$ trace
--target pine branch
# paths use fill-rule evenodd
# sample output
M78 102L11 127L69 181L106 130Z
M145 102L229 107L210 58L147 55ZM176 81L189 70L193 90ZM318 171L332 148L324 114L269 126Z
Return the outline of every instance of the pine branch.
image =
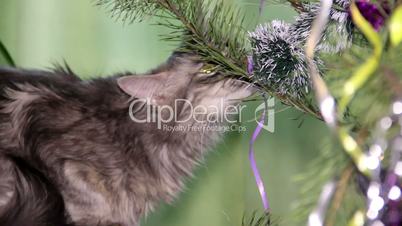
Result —
M260 215L256 212L255 212L249 217L243 216L242 225L243 226L278 226L278 225L277 221L272 219L272 215L269 213L263 213Z
M131 22L135 20L140 21L147 17L155 15L160 12L160 7L158 7L158 0L97 0L97 5L102 5L110 9L111 15L115 18L120 19L125 22Z
M334 226L335 224L336 216L343 202L345 197L345 193L347 192L347 188L352 177L354 170L355 170L353 165L348 165L343 171L338 181L337 186L332 204L329 212L329 216L327 218L326 222L326 226Z
M156 24L171 28L172 32L164 36L163 40L170 41L181 41L180 51L196 53L206 62L214 66L217 71L227 76L240 77L249 81L246 70L247 42L246 33L242 26L244 18L239 9L234 7L225 5L224 0L219 0L216 4L211 1L187 0L99 0L97 5L104 5L109 8L114 16L127 22L140 21L149 16L153 16L163 18ZM180 21L182 24L177 24L176 20Z
M249 43L247 37L246 31L243 27L244 16L238 8L232 5L226 5L224 0L219 0L215 1L209 0L204 1L196 0L98 0L98 5L103 5L110 9L112 16L127 22L141 21L148 17L156 17L160 19L156 24L166 27L172 30L170 33L163 35L163 40L168 41L177 41L182 42L177 51L197 53L207 65L203 70L221 74L243 80L254 84L266 92L276 97L282 102L287 105L295 107L305 113L322 120L322 118L320 114L311 102L299 100L289 96L281 96L269 87L264 86L255 82L247 73L247 57L250 53Z
M303 3L299 0L287 0L294 9L296 11L299 13L306 12L306 10L304 8Z
M325 183L338 175L342 175L341 171L347 167L350 163L350 161L344 153L340 152L338 147L333 142L333 140L327 139L324 143L320 145L322 149L317 157L313 161L309 163L308 169L296 177L297 181L300 185L300 192L301 198L296 203L293 213L293 218L295 225L299 225L302 222L306 222L308 216L315 206L322 188Z

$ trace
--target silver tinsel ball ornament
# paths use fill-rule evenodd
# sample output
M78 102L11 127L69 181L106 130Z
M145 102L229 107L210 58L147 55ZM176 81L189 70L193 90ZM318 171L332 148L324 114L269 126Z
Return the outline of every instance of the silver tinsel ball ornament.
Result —
M305 55L303 43L296 37L291 34L291 25L281 21L275 20L270 23L258 26L255 31L250 33L251 42L253 51L253 55L254 77L257 82L267 87L277 94L290 96L296 98L300 98L305 96L309 92L311 85L310 79L308 73L306 56Z
M349 14L350 0L334 0L333 6L330 11L329 20L326 26L322 36L320 42L317 47L317 50L323 52L335 53L343 50L349 48L352 44L353 33L352 32L353 28L353 24ZM306 11L301 13L296 19L295 23L291 27L290 32L301 42L305 42L307 39L310 33L314 19L316 18L319 13L320 7L320 3L312 3L308 4L303 5Z

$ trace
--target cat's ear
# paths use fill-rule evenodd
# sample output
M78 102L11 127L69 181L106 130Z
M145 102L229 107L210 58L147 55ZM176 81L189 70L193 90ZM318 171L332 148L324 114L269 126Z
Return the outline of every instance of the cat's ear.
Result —
M152 100L157 94L162 87L165 80L166 74L164 73L159 73L157 74L141 76L135 75L129 76L125 76L117 79L117 83L120 88L126 93L131 96L140 99L147 99Z

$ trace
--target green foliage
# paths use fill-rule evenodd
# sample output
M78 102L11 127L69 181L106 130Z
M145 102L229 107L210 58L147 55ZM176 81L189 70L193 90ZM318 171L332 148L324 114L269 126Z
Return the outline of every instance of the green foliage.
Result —
M294 206L292 221L294 221L294 225L303 225L307 220L308 216L315 207L323 186L329 181L336 177L338 185L343 171L350 167L352 163L348 156L343 152L342 152L340 147L334 143L334 140L327 139L320 142L322 148L319 154L309 165L307 170L296 177L296 183L300 185L300 199L298 199ZM336 225L347 225L347 222L356 209L364 205L362 199L356 186L355 174L353 174L347 182L347 186L343 199L337 212L333 212L336 217ZM337 190L340 188L337 185ZM332 207L330 206L330 213Z
M402 75L402 67L401 63L402 55L402 46L391 47L384 53L380 62L380 66L372 77L358 92L352 101L348 108L347 114L344 115L344 118L340 119L343 123L347 123L350 127L370 129L374 127L378 119L382 116L386 115L389 111L389 107L393 97L398 96L398 92L402 92L400 82ZM342 55L322 55L321 57L326 63L326 69L324 78L332 93L337 100L341 98L344 85L353 73L365 60L366 56L370 55L373 50L371 48L358 46L354 45L349 49L343 52Z
M352 6L353 18L355 23L366 37L371 46L366 45L361 46L355 45L338 55L322 55L327 67L324 79L332 94L340 102L339 107L340 117L340 129L353 131L349 134L355 140L358 147L365 151L372 143L376 135L373 131L380 118L388 114L390 110L390 105L394 99L402 97L401 72L401 49L397 47L389 47L388 34L386 28L381 32L376 32L368 21L358 14L358 9ZM334 208L330 208L325 221L330 221L330 225L345 225L357 209L364 209L365 192L360 191L359 186L356 186L356 178L362 177L357 165L349 160L356 155L342 153L346 157L344 162L351 165L355 179L350 182L341 194L335 195L331 203ZM312 167L312 174L304 175L305 186L310 184L306 189L311 192L314 186L321 187L325 181L345 173L328 170L328 164L332 165L332 159L321 159L324 165ZM301 203L301 216L305 219L308 212L303 212L306 208L311 210L314 203L304 199ZM381 168L389 170L387 160L382 160ZM347 168L339 162L336 166L339 170ZM342 155L338 150L332 158L338 158ZM319 177L314 177L314 172L319 168L320 172L315 172ZM321 173L327 170L332 173ZM341 183L343 176L337 181ZM308 182L306 177L313 181ZM317 194L317 190L311 193ZM347 110L345 115L343 109ZM367 179L371 177L368 173Z

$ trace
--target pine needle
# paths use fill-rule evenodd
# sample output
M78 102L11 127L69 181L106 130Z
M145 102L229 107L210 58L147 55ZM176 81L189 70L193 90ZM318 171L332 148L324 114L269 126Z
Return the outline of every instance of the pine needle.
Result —
M276 220L271 219L273 218L271 214L269 213L264 213L260 214L256 212L255 212L249 217L243 216L242 225L243 226L277 226L279 225Z
M11 55L5 46L0 39L0 54L5 60L7 64L13 67L17 66L16 65L15 62L11 56Z

